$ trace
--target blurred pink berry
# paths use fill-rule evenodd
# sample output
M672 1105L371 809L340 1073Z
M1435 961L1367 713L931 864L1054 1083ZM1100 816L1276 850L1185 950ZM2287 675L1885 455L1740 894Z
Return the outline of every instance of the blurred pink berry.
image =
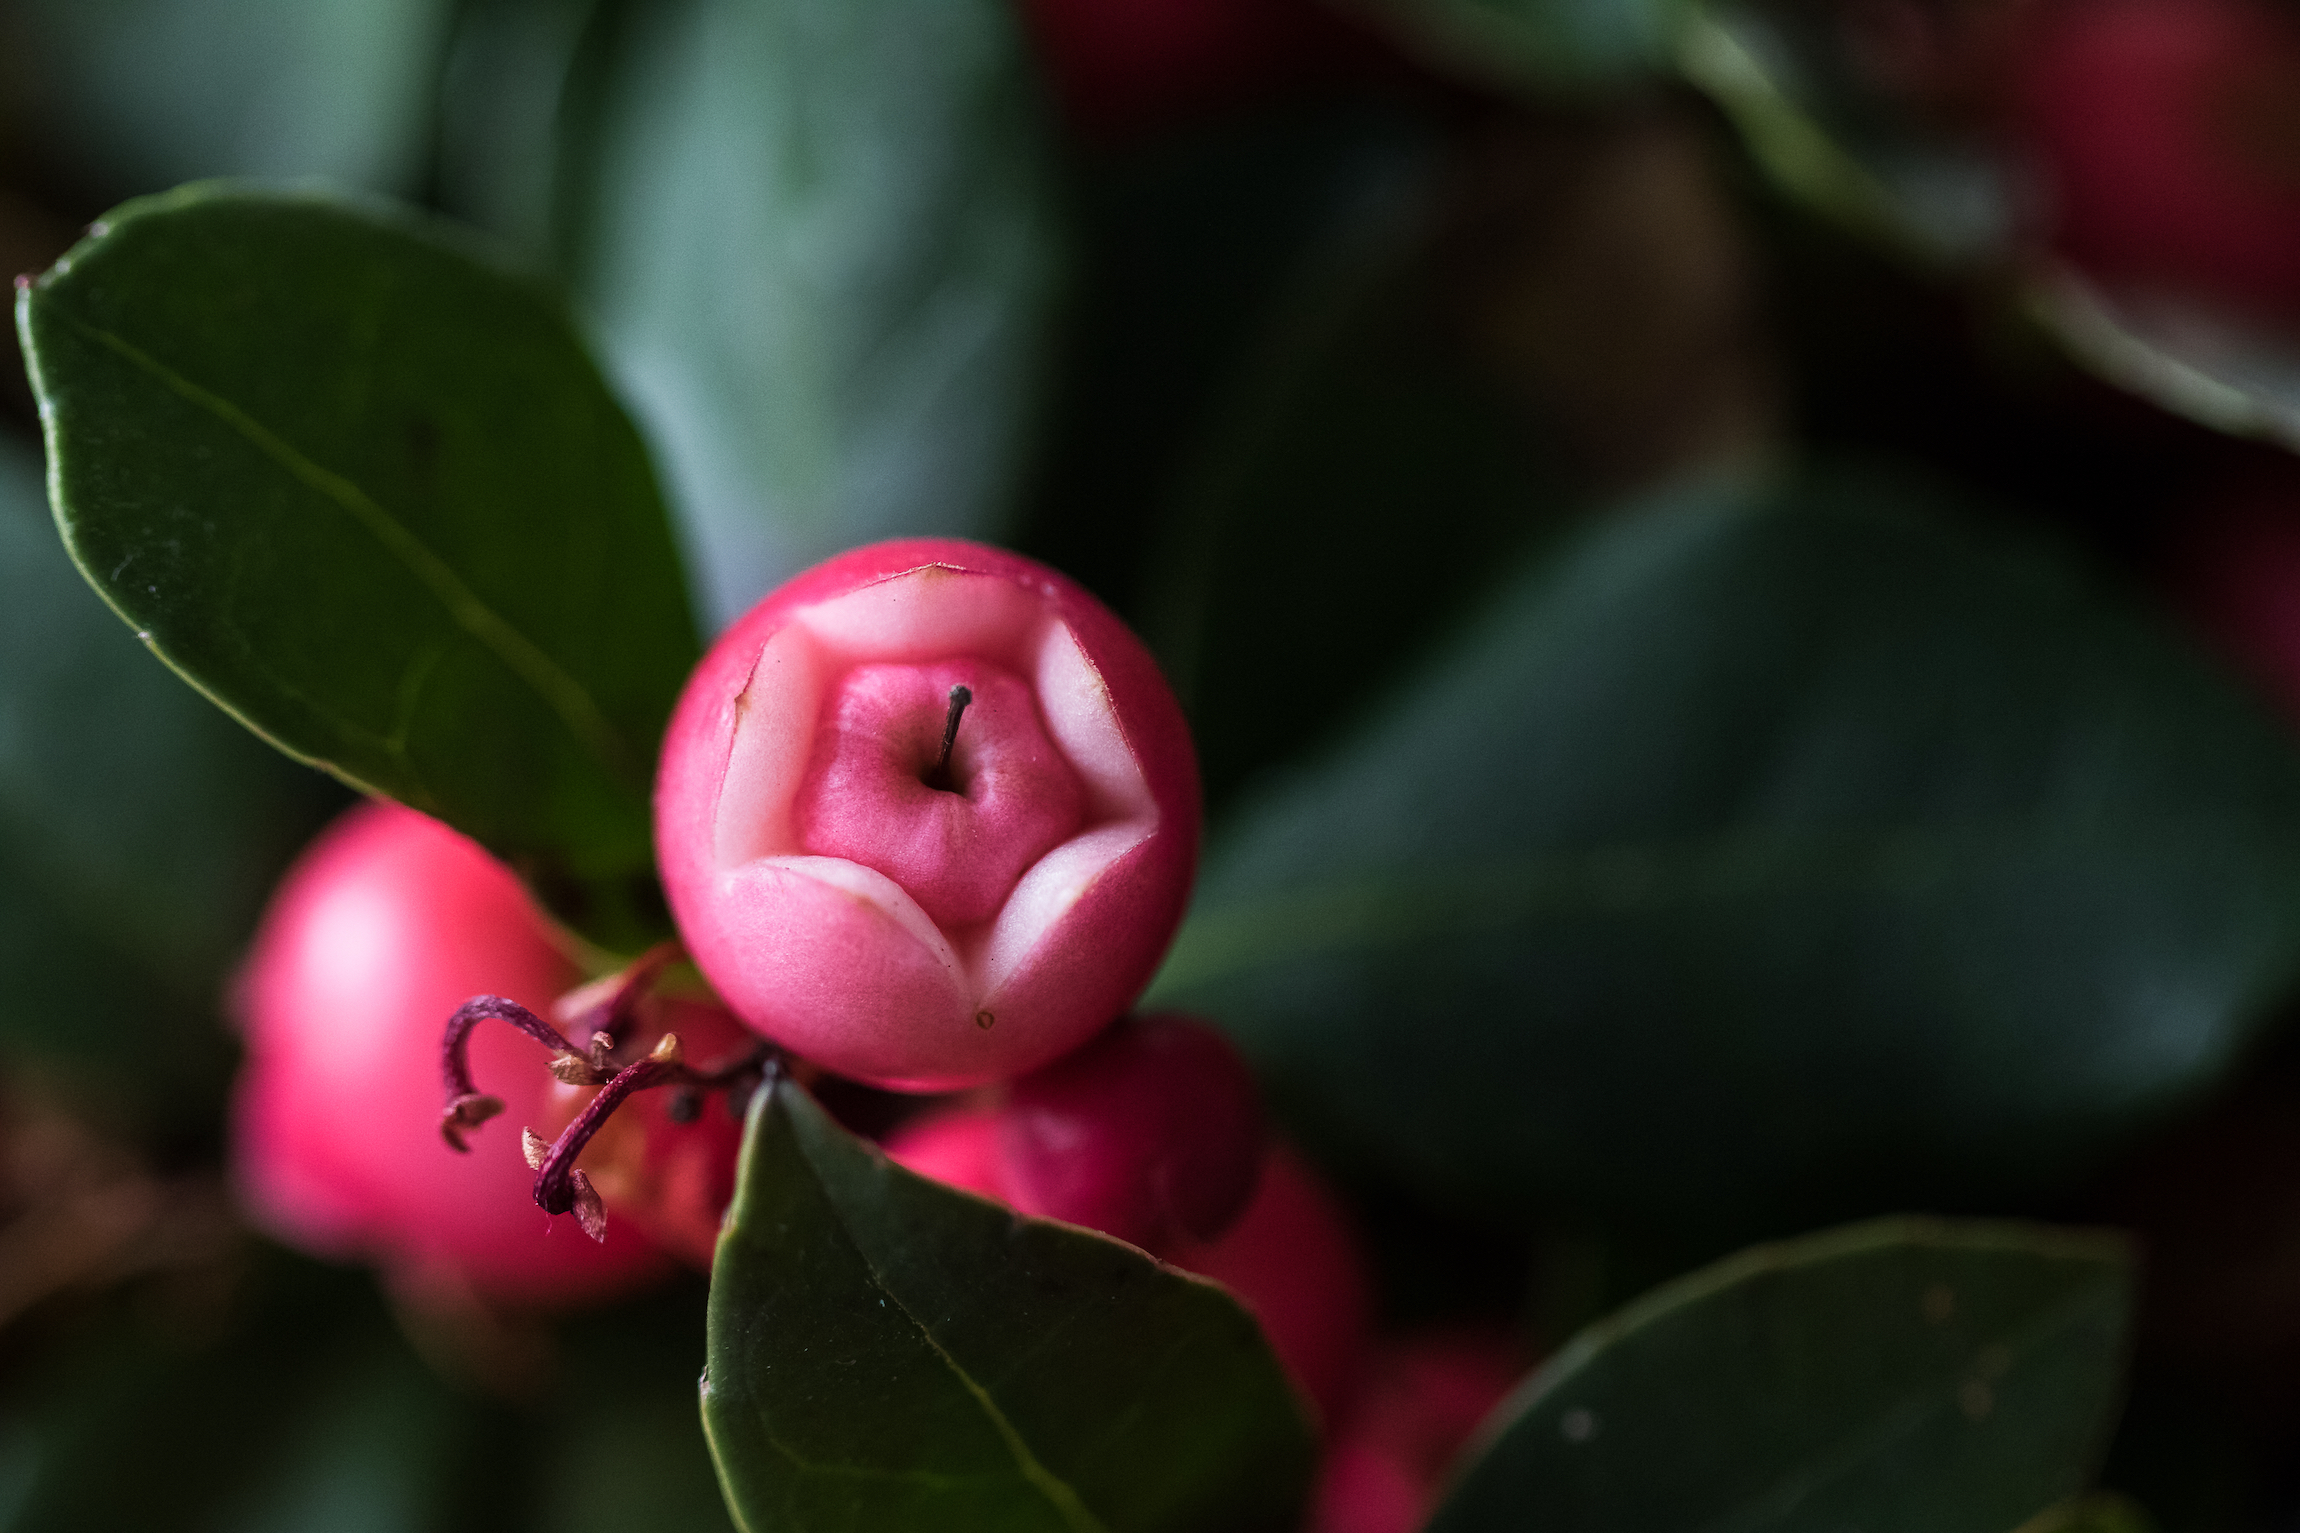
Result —
M1103 605L1061 575L1011 553L953 540L920 539L860 548L808 571L773 593L722 636L690 680L666 737L656 789L657 845L664 882L689 953L734 1011L763 1036L840 1074L894 1089L947 1090L1012 1076L1070 1051L1124 1009L1150 977L1180 918L1195 864L1199 816L1196 764L1181 712L1147 651Z
M1226 1039L1202 1023L1175 1015L1123 1019L1077 1051L1011 1083L999 1123L1007 1188L1016 1207L1027 1213L1087 1225L1157 1252L1180 1240L1211 1241L1224 1233L1249 1203L1262 1162L1263 1126L1258 1093L1246 1065Z
M1370 1281L1347 1213L1308 1167L1285 1145L1268 1143L1254 1196L1226 1234L1214 1243L1183 1243L1166 1255L1173 1265L1223 1284L1256 1314L1275 1354L1302 1392L1328 1421L1346 1404L1372 1314ZM963 1104L932 1111L890 1135L884 1147L891 1160L921 1174L1012 1206L998 1109Z
M1525 1366L1514 1340L1504 1333L1462 1329L1405 1338L1377 1345L1328 1449L1321 1470L1310 1533L1411 1533L1422 1525L1458 1456L1481 1424L1519 1382Z
M2051 243L2081 268L2113 282L2219 297L2239 306L2300 312L2300 27L2286 9L2267 0L2064 0L2047 8L2027 41L2017 84L2022 129L2045 177Z
M629 1290L660 1274L667 1262L633 1222L616 1221L602 1245L536 1208L519 1128L554 1134L573 1111L536 1044L504 1029L482 1029L470 1042L475 1075L505 1102L507 1126L473 1137L469 1154L455 1154L439 1135L441 1030L458 1005L478 992L504 995L542 1012L580 976L510 871L445 825L395 805L371 803L349 811L309 847L283 880L264 916L237 992L247 1055L234 1104L234 1173L251 1214L274 1236L316 1255L372 1261L417 1284L437 1278L490 1298L522 1302L582 1302Z
M1383 49L1335 8L1313 0L1026 0L1025 13L1069 121L1093 135L1117 135L1155 129L1199 113L1254 104L1307 84L1395 72Z

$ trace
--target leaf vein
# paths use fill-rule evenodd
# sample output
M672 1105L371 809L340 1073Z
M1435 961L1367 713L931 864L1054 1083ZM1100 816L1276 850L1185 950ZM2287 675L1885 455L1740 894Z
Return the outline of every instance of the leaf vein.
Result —
M450 620L538 695L564 726L616 776L631 780L635 774L634 755L585 688L537 644L479 597L442 557L352 481L318 464L228 399L190 380L117 334L64 313L74 327L242 437L300 483L344 512L417 579L449 614Z

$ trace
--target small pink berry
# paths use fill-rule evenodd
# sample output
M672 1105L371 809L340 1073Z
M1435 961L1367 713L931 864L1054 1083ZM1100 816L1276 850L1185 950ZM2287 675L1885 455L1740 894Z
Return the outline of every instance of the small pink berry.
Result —
M1328 1421L1346 1404L1372 1314L1370 1282L1348 1215L1305 1163L1282 1143L1268 1143L1255 1195L1225 1236L1209 1244L1184 1243L1167 1256L1172 1265L1221 1283L1255 1313L1277 1358L1296 1384ZM884 1144L888 1157L910 1170L1012 1206L998 1110L976 1104L936 1109L897 1130Z
M1170 1258L1177 1266L1215 1280L1234 1292L1257 1314L1274 1351L1326 1422L1334 1421L1345 1406L1371 1321L1372 1299L1370 1281L1351 1221L1335 1196L1298 1156L1281 1142L1270 1144L1254 1198L1227 1234L1213 1244L1178 1248Z
M1163 1250L1178 1241L1211 1242L1223 1234L1250 1202L1262 1163L1264 1134L1258 1091L1245 1063L1222 1035L1202 1023L1178 1015L1123 1019L1079 1050L1011 1083L1000 1122L1006 1183L1016 1207L1027 1213L1088 1225L1150 1250Z
M996 1113L980 1106L958 1106L935 1109L905 1123L888 1136L883 1147L890 1158L909 1170L952 1187L1003 1203L1008 1202L1000 1158L1000 1132Z
M900 1090L950 1090L1017 1075L1073 1049L1125 1008L1147 981L1179 922L1195 865L1199 810L1195 760L1181 712L1147 651L1104 606L1063 576L1013 554L957 540L917 539L855 549L789 581L727 631L691 678L666 737L656 788L656 838L664 883L689 953L730 1007L759 1034L844 1076Z
M1411 1533L1422 1525L1456 1459L1484 1420L1514 1388L1526 1369L1517 1344L1506 1333L1464 1330L1425 1334L1378 1344L1326 1454L1318 1484L1310 1533Z
M542 1011L580 976L512 874L473 843L434 820L392 804L368 803L345 814L305 851L272 897L236 991L247 1055L234 1102L234 1174L253 1217L282 1241L322 1256L375 1261L407 1279L441 1274L486 1297L521 1302L582 1302L628 1291L660 1275L667 1263L634 1223L616 1220L602 1245L537 1210L519 1136L523 1125L551 1135L572 1115L535 1044L506 1030L483 1030L470 1041L474 1074L506 1104L506 1125L473 1137L468 1155L455 1154L440 1136L440 1043L445 1020L474 993L502 994Z

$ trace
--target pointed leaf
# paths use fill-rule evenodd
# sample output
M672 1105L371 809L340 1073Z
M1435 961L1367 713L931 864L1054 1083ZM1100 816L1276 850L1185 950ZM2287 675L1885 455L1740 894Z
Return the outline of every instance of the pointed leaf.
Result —
M1665 1286L1575 1338L1485 1427L1489 1446L1459 1476L1428 1533L1490 1533L1536 1527L1563 1533L1636 1533L1697 1528L1722 1533L2010 1529L2081 1487L2112 1420L2134 1287L2130 1258L2117 1238L2021 1226L1890 1219L1746 1252Z
M652 882L648 791L658 734L697 650L675 553L643 450L549 292L441 228L372 206L226 186L202 186L127 205L22 295L18 314L46 424L59 523L81 569L163 660L284 750L454 824L518 866L563 915L601 941L629 946L662 926Z
M1313 1447L1302 1409L1250 1317L1225 1291L1089 1231L1023 1217L900 1169L835 1124L802 1090L785 1082L755 1097L737 1194L714 1266L703 1415L731 1507L751 1533L867 1528L876 1533L1100 1533L1205 1533L1290 1527L1298 1514Z
M658 448L690 539L702 607L723 623L795 570L850 545L900 533L991 534L1006 515L1054 298L1057 228L1033 73L1012 7L998 0L696 0L626 9L596 101L570 114L589 128L564 165L577 287L599 324L608 357Z
M1236 1032L1307 1127L1427 1184L1524 1213L1552 1199L1722 1242L1792 1218L2050 1184L2207 1086L2240 1054L2300 962L2300 758L2286 729L2197 653L2047 548L1966 525L1955 504L1873 473L1838 473L1763 494L1715 487L1618 513L1561 556L1535 564L1352 740L1249 805L1215 838L1195 907L1152 998L1214 1015Z
M189 179L217 176L316 176L381 190L408 191L423 173L430 107L452 4L445 0L14 0L8 15L29 61L22 71L58 156L113 197L153 191Z

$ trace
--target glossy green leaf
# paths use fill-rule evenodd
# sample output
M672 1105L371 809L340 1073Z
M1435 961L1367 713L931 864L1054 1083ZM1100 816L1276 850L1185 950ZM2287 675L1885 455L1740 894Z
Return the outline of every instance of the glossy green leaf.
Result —
M210 185L128 205L23 294L18 314L46 425L58 519L80 568L163 660L284 750L455 824L512 862L577 927L614 946L643 942L662 922L652 882L648 789L658 735L697 650L676 556L643 449L549 292L441 229L379 208Z
M609 359L660 452L687 535L702 606L724 621L796 569L850 545L900 533L992 534L1006 515L1053 299L1057 235L1034 78L1011 6L999 0L677 0L629 9L608 44L595 99L569 116L589 126L566 165L577 287L598 323Z
M1487 1425L1485 1450L1459 1474L1428 1533L1491 1533L1537 1527L1564 1533L1634 1533L1694 1528L1761 1533L1925 1533L1945 1529L2011 1529L2081 1487L2113 1419L2135 1280L2121 1241L2027 1226L1891 1219L1746 1252L1665 1286L1570 1341Z
M112 1105L193 1115L211 1104L228 1062L228 1047L213 1012L270 883L338 796L325 780L266 749L147 656L80 577L57 539L34 446L0 437L0 774L0 966L11 978L0 998L0 1033L16 1066L36 1060L74 1070Z
M749 1533L868 1528L874 1533L1154 1533L1290 1528L1297 1516L1314 1446L1300 1406L1249 1315L1219 1287L1158 1264L1134 1248L1070 1226L1032 1220L902 1170L833 1122L801 1089L784 1082L754 1099L736 1197L714 1266L703 1415L731 1507Z
M8 10L25 57L22 71L58 153L112 197L155 191L184 180L214 176L316 176L382 190L410 190L421 176L450 0L13 0Z
M1765 492L1714 485L1620 512L1559 556L1535 563L1352 739L1248 804L1215 836L1193 912L1152 997L1223 1019L1308 1129L1433 1188L1520 1213L1563 1200L1599 1217L1653 1221L1696 1240L1732 1239L1824 1212L2037 1188L2209 1086L2255 1034L2300 956L2300 755L2282 726L2197 654L2049 548L1963 522L1957 507L1876 473L1835 473Z
M1619 85L1668 68L1676 32L1691 0L1351 0L1357 7L1386 22L1433 61L1475 81L1571 89Z

